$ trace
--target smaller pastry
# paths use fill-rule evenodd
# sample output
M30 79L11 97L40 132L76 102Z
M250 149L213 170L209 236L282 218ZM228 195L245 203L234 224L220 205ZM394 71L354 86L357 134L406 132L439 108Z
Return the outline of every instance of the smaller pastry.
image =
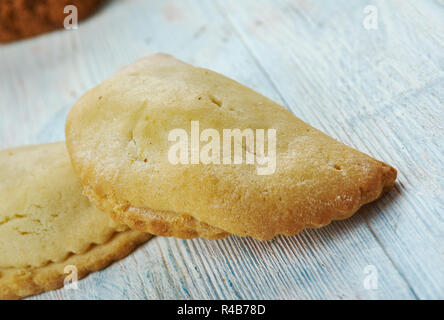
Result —
M66 277L70 280L81 279L91 272L102 269L132 252L137 246L151 238L149 234L131 230L114 222L107 214L93 207L86 197L82 195L82 188L72 168L64 142L24 147L0 151L0 299L17 299L62 287Z

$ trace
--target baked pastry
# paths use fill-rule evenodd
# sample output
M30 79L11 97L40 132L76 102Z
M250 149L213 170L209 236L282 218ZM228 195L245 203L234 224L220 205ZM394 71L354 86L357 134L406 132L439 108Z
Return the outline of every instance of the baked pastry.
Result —
M319 228L335 220L348 218L363 205L376 199L384 192L393 187L397 174L395 169L337 141L305 123L283 107L237 82L215 72L186 64L167 55L159 54L136 61L82 96L69 113L66 126L67 146L74 166L89 198L101 208L111 213L115 219L135 229L155 234L188 238L198 236L212 238L229 234L253 237L262 240L270 239L277 235L293 235L305 228ZM193 160L195 150L209 150L204 145L219 134L225 138L225 129L251 129L257 144L261 132L266 147L233 139L227 140L234 151L240 146L243 157L241 163L220 148L206 162ZM180 131L191 135L184 149L177 148L179 156L171 160L172 148L176 146L170 135L180 136ZM184 219L189 225L205 226L205 232L179 232ZM196 146L192 141L196 123L201 134ZM274 165L268 173L258 171L274 160ZM248 153L257 162L247 163ZM275 135L275 152L273 152L273 131Z
M24 147L0 151L0 299L16 299L62 287L65 279L74 269L64 269L68 266L76 266L78 279L85 277L88 273L102 269L127 255L140 244L149 239L151 235L132 230L113 221L108 214L95 209L85 196L81 195L82 189L72 168L64 142L50 144Z
M66 5L73 5L77 7L78 21L83 20L95 12L95 11L104 0L0 0L0 43L8 42L34 36L64 27L64 21L68 14L63 11Z

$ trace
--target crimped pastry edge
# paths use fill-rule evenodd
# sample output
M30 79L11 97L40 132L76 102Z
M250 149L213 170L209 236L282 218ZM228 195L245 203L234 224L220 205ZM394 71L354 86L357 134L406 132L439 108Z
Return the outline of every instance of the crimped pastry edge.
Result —
M165 219L165 212L153 210L146 208L139 208L126 205L126 206L119 205L108 198L104 199L99 198L95 192L88 186L84 186L83 192L98 209L109 213L116 222L125 224L132 229L160 236L171 237L176 237L185 239L200 238L198 237L214 240L227 237L230 234L225 231L202 222L191 216L186 214L179 214L172 219ZM168 213L175 215L177 213Z
M108 212L115 221L125 224L132 229L150 233L162 236L170 236L187 239L199 237L210 239L220 239L231 235L228 232L200 221L190 215L184 214L180 214L177 221L170 223L165 219L162 219L162 212L147 208L138 208L128 205L122 206L112 201L110 197L104 199L100 199L90 186L84 186L84 194L99 208L104 211ZM374 201L392 189L394 186L397 175L397 170L383 162L377 161L379 167L380 173L379 177L375 177L377 183L360 186L359 201L355 201L356 205L349 207L339 208L335 211L328 212L323 218L322 222L316 224L310 223L303 225L293 225L291 229L286 230L276 234L268 235L234 234L241 237L250 236L261 241L270 240L279 235L290 236L296 235L305 229L315 229L323 227L334 221L344 220L351 217L364 205Z
M91 246L89 250L80 254L74 254L62 262L54 263L38 268L22 268L0 269L0 300L15 300L44 292L61 288L64 284L64 280L67 275L63 272L66 265L75 265L77 268L79 280L85 277L92 272L98 271L125 257L141 244L149 240L153 236L138 231L128 230L129 231L116 232L112 238L107 242L99 245Z

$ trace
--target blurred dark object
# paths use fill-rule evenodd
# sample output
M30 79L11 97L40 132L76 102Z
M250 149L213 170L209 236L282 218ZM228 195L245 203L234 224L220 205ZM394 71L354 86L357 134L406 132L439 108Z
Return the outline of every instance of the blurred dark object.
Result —
M70 14L64 12L64 8L68 5L72 5L76 6L78 15L78 22L86 18L96 11L96 10L104 0L0 0L0 43L5 43L34 36L57 29L64 27L64 20Z

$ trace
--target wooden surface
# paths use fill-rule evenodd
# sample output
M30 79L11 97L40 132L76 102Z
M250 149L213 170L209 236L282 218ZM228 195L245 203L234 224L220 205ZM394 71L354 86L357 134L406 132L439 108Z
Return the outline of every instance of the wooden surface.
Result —
M444 299L444 1L347 1L299 0L289 1L229 0L208 1L117 0L104 7L99 13L79 26L78 30L56 32L30 40L0 47L0 148L64 139L64 121L67 111L81 94L106 78L119 68L142 56L160 51L172 54L185 61L223 73L283 104L305 121L334 137L396 167L399 173L398 183L393 191L379 201L362 209L351 219L292 237L281 237L269 242L233 237L219 241L155 238L126 259L79 282L79 290L60 290L40 295L33 299L220 299L367 299L429 299ZM366 5L374 5L378 12L378 30L363 27ZM377 277L377 288L365 286L369 272Z

